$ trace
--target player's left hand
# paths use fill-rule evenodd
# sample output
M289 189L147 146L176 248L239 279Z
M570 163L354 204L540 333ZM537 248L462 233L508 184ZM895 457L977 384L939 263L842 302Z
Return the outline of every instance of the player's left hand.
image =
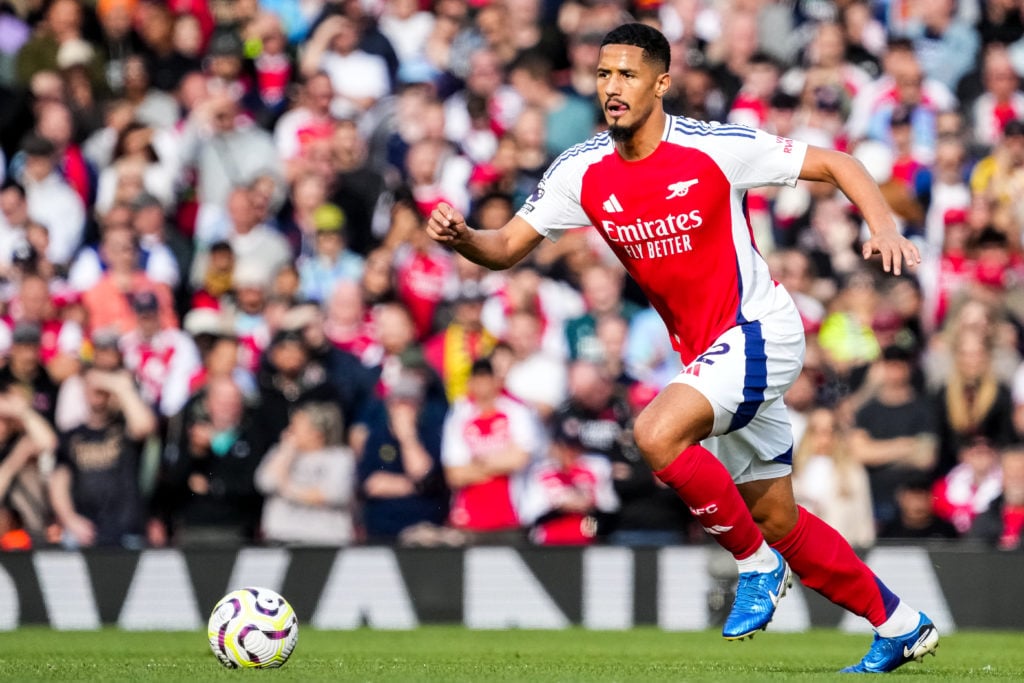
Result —
M880 254L884 271L891 272L895 275L900 275L903 263L910 267L914 267L921 262L920 252L914 244L904 237L895 232L879 232L863 244L862 253L864 259L868 259L874 254Z

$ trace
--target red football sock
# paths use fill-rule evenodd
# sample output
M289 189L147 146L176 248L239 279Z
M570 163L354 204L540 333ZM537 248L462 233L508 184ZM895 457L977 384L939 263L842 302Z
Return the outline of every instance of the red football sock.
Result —
M834 529L801 506L797 524L786 536L771 545L780 552L805 585L815 590L836 604L866 619L876 628L893 613L899 603L899 598L889 590L864 562L857 556L848 542Z
M670 465L654 473L663 482L674 489L709 534L738 560L751 556L764 542L763 535L753 520L727 469L709 451L697 444L685 449Z

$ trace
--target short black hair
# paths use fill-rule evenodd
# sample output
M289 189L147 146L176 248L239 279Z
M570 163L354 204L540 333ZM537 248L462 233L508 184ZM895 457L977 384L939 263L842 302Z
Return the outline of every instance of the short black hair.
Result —
M0 193L10 190L14 190L23 200L26 196L25 188L12 177L7 177L0 186Z
M645 61L657 63L661 66L663 73L669 70L671 49L668 41L660 31L646 24L640 23L629 23L618 26L607 33L601 43L601 47L611 44L636 46L643 50L643 57Z

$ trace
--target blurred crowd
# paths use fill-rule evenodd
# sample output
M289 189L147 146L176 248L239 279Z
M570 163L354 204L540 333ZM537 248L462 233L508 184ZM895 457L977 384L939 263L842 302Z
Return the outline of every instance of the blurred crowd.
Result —
M866 230L848 201L824 183L750 191L747 204L752 229L776 279L796 298L808 338L807 363L786 397L794 427L794 481L799 500L864 549L880 538L977 538L1003 549L1020 548L1024 517L1024 303L1019 285L1024 274L1024 2L1010 0L0 0L0 548L114 546L135 548L243 543L457 545L491 543L648 545L705 542L676 494L658 484L632 444L633 419L680 368L663 325L594 231L580 228L506 272L488 272L427 239L424 218L441 200L456 206L481 230L504 225L558 154L603 128L593 79L603 33L633 19L659 26L673 45L669 113L749 125L855 155L875 177L901 227L923 251L920 267L894 278L858 255Z

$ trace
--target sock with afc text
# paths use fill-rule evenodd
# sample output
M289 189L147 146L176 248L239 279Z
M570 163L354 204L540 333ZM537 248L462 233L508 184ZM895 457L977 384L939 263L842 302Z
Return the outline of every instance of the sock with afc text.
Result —
M727 470L709 451L698 444L685 449L670 465L654 473L664 483L674 489L708 533L739 561L754 554L764 542L763 535L753 520L740 494Z
M883 624L895 611L900 601L856 554L848 542L835 529L800 506L797 524L786 536L771 545L780 552L805 585L815 590L834 603L866 619L876 628Z

